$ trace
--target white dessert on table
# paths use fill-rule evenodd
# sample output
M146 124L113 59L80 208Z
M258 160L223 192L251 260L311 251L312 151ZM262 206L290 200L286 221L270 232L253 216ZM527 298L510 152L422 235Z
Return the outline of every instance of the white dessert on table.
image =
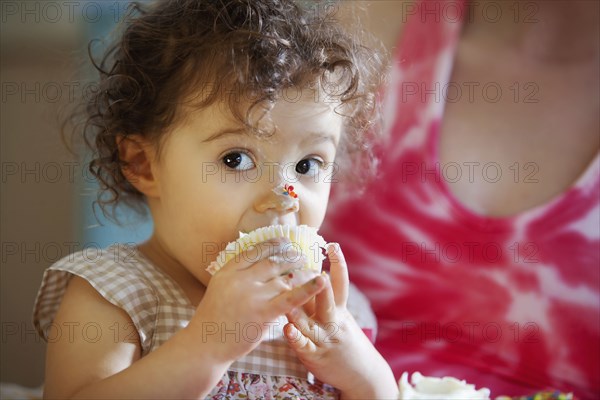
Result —
M468 383L464 380L460 380L453 377L445 377L441 378L433 377L427 377L418 372L413 372L410 384L408 381L408 373L404 371L399 382L399 400L464 400L490 400L490 390L486 388L476 390L474 385Z

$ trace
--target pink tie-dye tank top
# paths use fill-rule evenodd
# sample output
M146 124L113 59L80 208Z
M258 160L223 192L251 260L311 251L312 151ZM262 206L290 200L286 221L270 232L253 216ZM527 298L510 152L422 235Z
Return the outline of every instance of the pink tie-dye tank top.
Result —
M463 2L427 2L416 4L406 23L386 92L384 108L387 136L378 153L381 163L378 177L367 185L364 196L351 198L335 186L323 231L325 236L340 242L348 261L352 280L370 299L379 323L378 348L390 363L397 378L404 371L440 376L450 375L492 389L492 395L524 395L550 388L572 393L581 398L600 398L600 164L598 156L569 189L547 203L510 217L492 218L475 214L460 204L451 194L444 179L454 176L451 166L440 165L438 151L444 104L433 92L442 90L448 84L465 11ZM444 6L448 13L439 18Z

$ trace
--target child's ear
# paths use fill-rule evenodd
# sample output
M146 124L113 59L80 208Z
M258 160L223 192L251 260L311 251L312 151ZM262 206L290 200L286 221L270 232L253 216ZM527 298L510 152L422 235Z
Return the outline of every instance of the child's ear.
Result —
M154 146L146 139L139 135L133 135L125 136L119 135L117 138L119 157L123 162L121 170L126 179L139 191L148 197L158 197L159 195L157 178L154 173L155 153Z

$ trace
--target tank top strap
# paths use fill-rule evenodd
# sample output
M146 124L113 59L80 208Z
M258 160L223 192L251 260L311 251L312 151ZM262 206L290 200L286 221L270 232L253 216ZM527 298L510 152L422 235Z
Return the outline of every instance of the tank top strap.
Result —
M104 249L89 249L74 253L60 260L47 269L43 276L41 286L34 304L33 321L36 329L42 338L49 340L48 333L52 332L53 322L69 282L74 275L84 279L105 299L126 312L138 332L143 355L147 354L152 349L160 303L164 297L164 293L172 289L166 283L160 272L144 263L134 256L135 248L124 244L117 244Z

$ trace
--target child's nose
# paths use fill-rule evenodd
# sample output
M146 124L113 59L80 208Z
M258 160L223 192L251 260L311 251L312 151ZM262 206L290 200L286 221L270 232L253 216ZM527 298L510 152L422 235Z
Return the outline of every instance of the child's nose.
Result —
M295 199L288 195L278 194L273 191L269 191L255 202L254 207L257 212L262 213L269 211L274 211L280 214L299 212L299 203L298 199Z

